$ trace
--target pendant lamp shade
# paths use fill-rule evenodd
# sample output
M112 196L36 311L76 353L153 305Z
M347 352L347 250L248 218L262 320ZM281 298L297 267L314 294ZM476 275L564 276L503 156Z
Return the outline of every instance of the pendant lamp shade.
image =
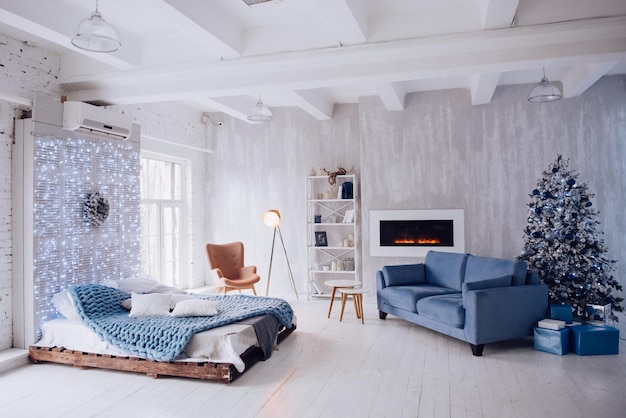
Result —
M545 68L543 71L543 76L539 84L534 87L529 94L528 101L534 103L542 103L556 101L562 98L562 94L559 88L549 81L545 75Z
M248 121L259 122L267 122L273 120L273 116L272 113L268 107L264 105L260 97L259 98L257 104L253 108L249 115L247 117Z
M91 15L90 19L84 19L79 25L77 33L71 38L71 43L78 48L92 52L100 52L107 53L117 51L121 45L121 40L118 31L104 20L98 10L98 4L96 1L96 9Z

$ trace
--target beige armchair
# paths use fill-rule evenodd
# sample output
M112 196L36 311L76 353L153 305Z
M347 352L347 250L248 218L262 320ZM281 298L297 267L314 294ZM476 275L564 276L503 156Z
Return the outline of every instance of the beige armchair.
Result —
M251 289L256 296L254 284L260 281L260 277L256 272L256 265L244 266L244 247L242 242L235 242L226 244L206 244L206 252L208 260L220 289L224 293L232 290Z

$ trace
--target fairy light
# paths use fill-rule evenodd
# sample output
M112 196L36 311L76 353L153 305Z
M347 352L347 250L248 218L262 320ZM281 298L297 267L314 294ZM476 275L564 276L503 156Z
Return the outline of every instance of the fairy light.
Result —
M86 137L61 139L47 136L35 136L34 157L34 257L33 261L35 316L36 326L58 316L52 302L52 295L74 284L95 282L138 275L140 271L140 208L139 155L137 143ZM84 221L82 205L86 194L98 190L103 191L111 205L109 217L100 228L93 227Z

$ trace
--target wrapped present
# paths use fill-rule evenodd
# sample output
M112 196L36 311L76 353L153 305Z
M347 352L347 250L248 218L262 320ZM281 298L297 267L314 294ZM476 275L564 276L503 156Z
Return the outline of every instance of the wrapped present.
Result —
M581 325L571 327L571 342L573 350L577 355L595 355L618 354L619 348L619 330L613 327L607 326Z
M605 323L611 319L611 315L612 311L611 304L601 305L597 305L591 304L586 306L587 311L588 315L588 319L591 321Z
M537 350L560 355L568 353L570 346L570 328L568 327L556 330L544 328L536 327L534 329L534 348Z
M567 324L571 324L573 320L573 313L571 305L566 305L550 304L550 318L553 319L565 321Z

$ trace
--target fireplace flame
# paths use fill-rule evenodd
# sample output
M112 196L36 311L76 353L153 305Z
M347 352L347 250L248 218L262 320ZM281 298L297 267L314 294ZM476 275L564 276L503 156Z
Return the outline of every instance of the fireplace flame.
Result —
M403 238L405 239L396 239L394 240L394 244L409 244L428 245L434 245L439 244L442 242L438 239L409 239Z

